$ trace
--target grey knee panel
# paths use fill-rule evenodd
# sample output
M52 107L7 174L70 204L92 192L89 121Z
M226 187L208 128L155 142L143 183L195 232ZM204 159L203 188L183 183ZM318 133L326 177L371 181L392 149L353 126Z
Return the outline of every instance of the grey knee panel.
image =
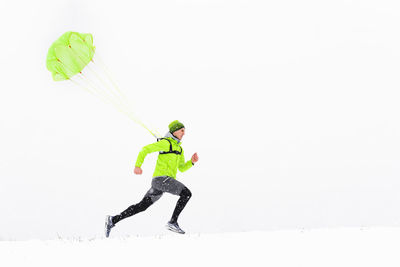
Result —
M152 187L152 188L149 189L145 196L146 197L150 197L150 198L153 203L160 199L163 194L163 192Z

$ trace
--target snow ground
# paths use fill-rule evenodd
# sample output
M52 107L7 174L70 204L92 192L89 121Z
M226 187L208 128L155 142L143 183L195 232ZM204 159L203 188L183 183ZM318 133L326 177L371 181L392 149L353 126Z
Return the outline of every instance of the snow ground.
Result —
M148 237L136 237L83 240L74 239L70 240L61 239L57 240L6 241L0 242L0 266L60 266L164 266L294 266L322 266L326 267L331 266L400 266L399 248L400 228L386 228L342 228L330 229L252 232L213 234L194 234L180 235L167 233L163 235Z

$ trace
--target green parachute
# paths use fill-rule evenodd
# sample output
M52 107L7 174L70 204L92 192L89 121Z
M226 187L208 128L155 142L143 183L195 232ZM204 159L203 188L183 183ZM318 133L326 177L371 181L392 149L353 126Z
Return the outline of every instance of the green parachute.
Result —
M67 32L53 43L49 49L46 62L47 68L52 74L54 81L60 81L69 79L73 76L81 72L84 68L92 59L95 52L95 48L93 45L93 36L90 34L83 34L75 32Z
M103 101L114 106L117 110L126 115L135 122L142 126L151 133L154 137L159 138L160 134L156 134L143 124L140 120L135 117L131 104L116 84L110 73L104 63L100 58L93 43L93 36L89 33L81 33L69 31L65 33L54 42L50 47L48 51L46 62L47 69L51 72L54 81L61 81L68 80L79 86L99 98Z

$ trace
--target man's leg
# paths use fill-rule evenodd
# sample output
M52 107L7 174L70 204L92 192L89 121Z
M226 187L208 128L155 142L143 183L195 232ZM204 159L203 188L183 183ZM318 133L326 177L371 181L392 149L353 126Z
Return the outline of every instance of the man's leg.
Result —
M172 223L176 223L180 214L184 208L191 197L192 195L190 190L186 187L181 191L180 196L180 197L178 200L174 211L172 217L170 221Z
M152 187L163 192L167 192L176 195L180 196L179 200L178 200L174 211L170 222L175 223L176 223L180 214L184 208L191 197L192 195L189 189L182 183L173 178L169 177L158 177L154 179L153 178Z
M159 190L152 188L151 188L140 202L134 205L132 205L118 215L112 217L112 223L115 224L124 219L131 216L143 211L144 211L154 203L162 196L163 192Z

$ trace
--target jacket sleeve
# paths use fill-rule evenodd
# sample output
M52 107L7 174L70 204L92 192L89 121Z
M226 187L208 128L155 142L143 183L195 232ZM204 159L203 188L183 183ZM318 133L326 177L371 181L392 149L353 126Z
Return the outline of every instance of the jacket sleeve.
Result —
M135 164L135 167L141 167L147 154L155 152L164 151L168 151L169 149L169 142L166 140L164 139L159 141L148 145L143 147L141 151L140 151Z
M184 172L190 169L193 165L192 161L190 160L189 160L185 162L184 152L182 150L182 154L180 155L180 159L179 163L178 168L180 172Z

